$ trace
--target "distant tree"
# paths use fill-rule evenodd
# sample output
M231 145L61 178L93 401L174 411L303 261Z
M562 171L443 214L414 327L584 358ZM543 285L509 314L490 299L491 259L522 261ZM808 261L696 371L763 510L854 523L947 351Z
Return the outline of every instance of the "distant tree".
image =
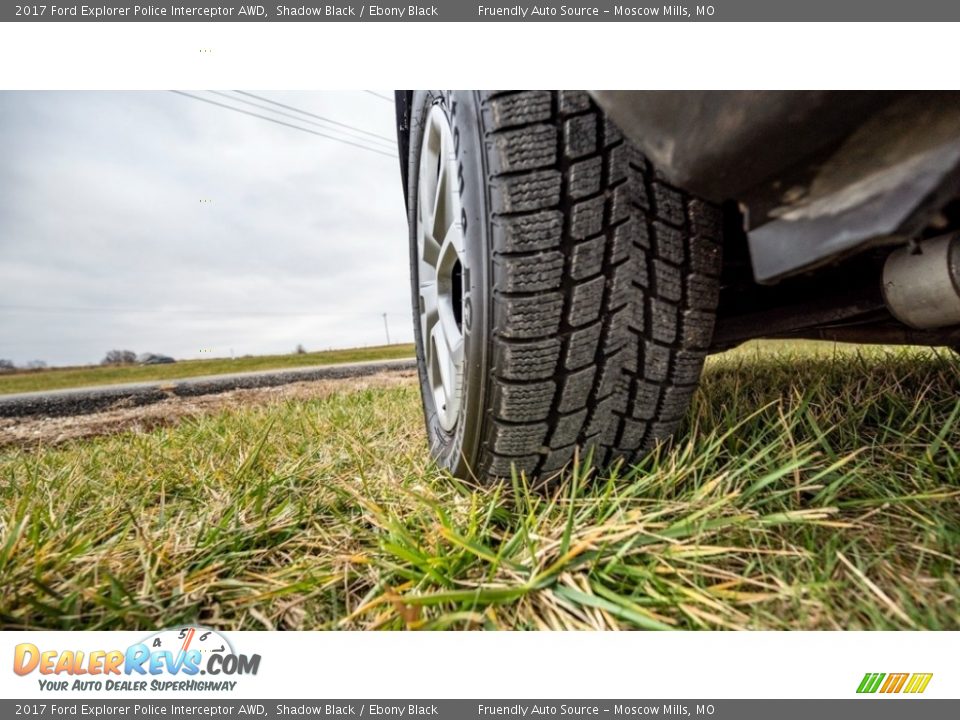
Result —
M47 362L37 359L29 361L26 365L26 369L34 370L45 369L47 366Z
M125 365L137 363L137 356L135 352L128 350L110 350L101 362L102 365Z
M298 344L295 351L296 354L306 354L306 350L302 344Z
M12 372L16 370L15 365L12 360L6 359L0 359L0 373Z

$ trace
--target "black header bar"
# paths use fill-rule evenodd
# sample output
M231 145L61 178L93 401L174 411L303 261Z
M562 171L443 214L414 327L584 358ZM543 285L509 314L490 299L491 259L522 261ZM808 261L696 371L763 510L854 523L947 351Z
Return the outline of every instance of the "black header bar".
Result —
M193 2L136 2L132 0L95 0L91 2L0 3L0 22L392 22L450 21L465 22L551 22L574 21L611 22L768 22L775 21L798 22L920 22L960 21L960 4L954 0L708 0L702 3L663 4L609 0L587 0L531 2L504 0L440 0L412 3L390 0L363 2L359 0L300 0L262 4L232 0L201 0Z

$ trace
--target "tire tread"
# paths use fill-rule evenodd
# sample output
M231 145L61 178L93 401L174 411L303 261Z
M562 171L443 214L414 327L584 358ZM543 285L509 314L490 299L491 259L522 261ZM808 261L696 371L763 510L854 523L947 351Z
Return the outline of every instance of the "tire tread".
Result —
M684 418L712 336L720 273L719 210L680 191L656 176L648 162L583 92L480 93L481 131L486 149L491 220L492 316L490 379L491 395L476 473L482 480L508 475L513 470L535 476L557 472L572 460L576 449L594 452L595 461L604 466L622 457L629 461L672 433Z

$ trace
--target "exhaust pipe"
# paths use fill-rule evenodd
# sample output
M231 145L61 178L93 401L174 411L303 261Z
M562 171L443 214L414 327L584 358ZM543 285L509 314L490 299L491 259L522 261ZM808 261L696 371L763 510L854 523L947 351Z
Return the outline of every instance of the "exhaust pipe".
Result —
M882 277L884 301L895 318L909 327L917 329L932 329L960 325L960 235L949 235L922 242L919 246L905 247L894 251L885 261Z

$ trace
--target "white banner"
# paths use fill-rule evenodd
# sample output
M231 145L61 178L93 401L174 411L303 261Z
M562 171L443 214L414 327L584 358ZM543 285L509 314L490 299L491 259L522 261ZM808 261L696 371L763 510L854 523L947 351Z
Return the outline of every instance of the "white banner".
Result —
M921 697L960 699L960 676L957 672L957 634L948 632L838 632L536 633L502 632L485 633L215 632L187 626L162 632L7 632L0 635L0 661L5 669L0 686L3 698L72 698L191 697L195 699L238 698L469 698L473 697L530 698L712 697L720 699L855 698L866 673L908 674L901 690L909 687L910 675L931 673ZM878 688L875 698L895 699Z

